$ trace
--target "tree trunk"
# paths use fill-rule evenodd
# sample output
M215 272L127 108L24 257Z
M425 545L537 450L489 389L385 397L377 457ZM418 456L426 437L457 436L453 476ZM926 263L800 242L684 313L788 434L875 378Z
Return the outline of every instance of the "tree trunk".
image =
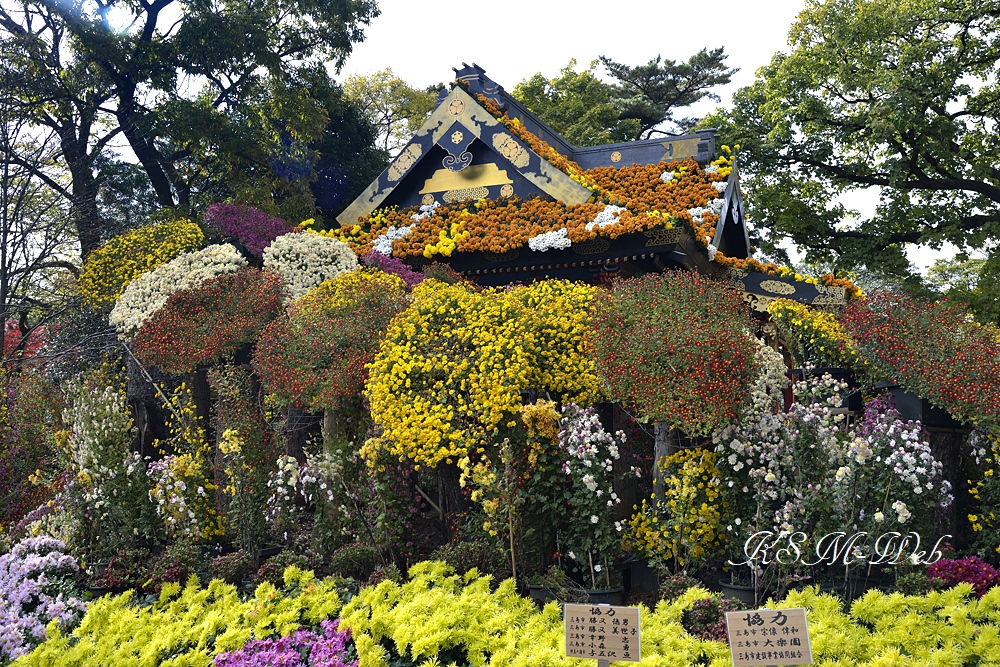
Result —
M677 450L676 443L676 431L670 429L668 423L663 421L654 423L654 492L658 499L662 499L664 494L665 488L664 476L660 466L662 460Z

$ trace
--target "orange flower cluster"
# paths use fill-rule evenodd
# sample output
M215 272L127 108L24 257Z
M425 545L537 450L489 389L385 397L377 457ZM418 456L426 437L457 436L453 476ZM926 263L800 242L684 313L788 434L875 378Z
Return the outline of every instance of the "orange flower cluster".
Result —
M586 172L601 191L603 201L571 205L539 198L524 200L515 197L504 199L471 201L437 208L431 215L415 221L411 218L417 208L378 211L358 227L342 229L340 237L362 255L371 250L373 241L391 226L400 227L414 226L411 232L395 242L393 255L403 258L423 256L426 246L439 242L441 232L461 227L466 232L457 243L457 252L486 251L500 253L526 245L529 239L543 233L565 228L569 239L575 243L603 236L611 238L655 228L669 228L679 223L695 224L687 209L706 205L719 194L711 183L720 179L717 175L705 173L694 160L679 162L599 168ZM590 230L586 227L605 208L605 203L626 207L615 224ZM714 235L718 217L708 212L696 223L700 236ZM682 176L669 184L661 182L660 175L665 171L682 171Z

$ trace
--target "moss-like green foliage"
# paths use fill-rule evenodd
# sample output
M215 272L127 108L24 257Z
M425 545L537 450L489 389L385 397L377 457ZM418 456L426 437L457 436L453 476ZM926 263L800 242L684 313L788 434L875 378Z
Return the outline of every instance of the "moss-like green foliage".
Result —
M364 590L343 608L342 623L352 629L362 667L386 667L390 665L470 665L474 667L579 667L580 661L563 657L563 619L558 603L551 602L540 612L517 594L510 579L491 591L491 581L473 569L464 576L455 576L447 565L438 561L414 565L409 583L401 585L388 581ZM964 584L947 591L916 597L870 591L846 611L837 597L819 594L815 589L789 593L783 600L766 602L768 608L806 607L815 664L827 667L851 667L1000 666L1000 586L977 601L970 586ZM726 643L699 640L682 629L683 614L697 601L717 594L694 586L672 601L662 601L653 611L641 605L643 667L732 666Z
M318 625L323 619L335 617L342 605L336 579L316 580L311 572L292 567L285 570L284 583L288 592L284 594L268 583L260 584L252 598L242 601L234 587L216 579L203 588L193 576L184 588L174 583L165 583L157 603L143 608L136 604L131 591L118 596L104 597L92 603L79 627L70 634L62 634L54 624L49 626L47 640L17 662L18 667L94 667L98 666L133 667L208 667L218 653L241 649L248 640L287 635L300 627Z

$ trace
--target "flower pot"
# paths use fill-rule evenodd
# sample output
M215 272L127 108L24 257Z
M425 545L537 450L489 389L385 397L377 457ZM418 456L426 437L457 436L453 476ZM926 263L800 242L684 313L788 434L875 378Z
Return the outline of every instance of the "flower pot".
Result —
M932 405L928 400L906 390L897 384L890 382L877 382L875 387L884 389L892 396L895 407L904 421L919 421L926 426L938 428L958 429L967 428L967 426L953 417L945 410Z
M546 603L551 600L557 600L556 596L542 585L529 585L528 587L529 597L535 602L539 609L543 608Z
M731 583L731 579L719 579L718 582L724 596L733 599L741 601L749 608L754 608L758 602L755 587L751 586L736 585ZM765 599L769 595L770 591L766 590L761 590L761 600Z
M624 589L620 587L618 588L599 590L587 590L588 596L590 604L600 604L621 605L624 600Z
M106 587L89 587L87 590L93 600L103 596L111 593L110 589Z
M659 590L659 578L655 569L651 567L646 559L635 557L631 557L621 562L617 566L621 573L624 591L640 590L648 592L654 592Z
M835 381L847 383L848 387L847 393L842 395L843 407L852 412L857 412L863 410L863 404L860 386L851 370L840 368L815 368L810 371L810 375L817 377L821 377L825 374L829 374ZM802 379L804 375L804 370L800 368L798 369L791 369L789 372L794 378L797 381Z

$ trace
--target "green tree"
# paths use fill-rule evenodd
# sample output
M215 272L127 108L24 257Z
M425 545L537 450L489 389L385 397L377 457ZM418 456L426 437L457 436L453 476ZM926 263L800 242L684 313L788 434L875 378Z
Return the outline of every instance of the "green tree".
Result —
M711 50L703 49L693 55L685 62L678 62L657 56L644 65L630 66L616 62L604 56L599 57L601 62L618 83L614 94L621 109L620 119L636 119L639 124L638 138L648 138L662 123L673 123L676 130L685 131L694 124L695 120L688 118L677 119L674 114L677 109L687 107L705 98L718 101L719 97L709 89L716 86L728 84L738 70L728 68L725 64L726 57L723 47Z
M603 81L596 76L597 61L592 61L586 70L576 71L577 61L572 58L566 67L561 69L558 77L549 80L539 72L517 84L511 92L514 97L571 143L577 146L591 146L633 140L639 134L640 124L636 119L620 119L621 112L615 101L615 87Z
M996 0L846 0L810 0L790 31L791 54L778 54L758 72L757 82L735 94L733 109L705 119L702 124L720 127L726 141L742 145L739 157L753 218L760 221L760 242L766 251L787 238L806 249L811 258L845 268L865 265L872 271L903 276L912 271L903 251L906 244L940 245L944 241L977 247L1000 236L1000 139L996 129L1000 116L1000 3ZM868 187L881 189L876 214L868 218L847 210L842 196Z
M927 273L927 282L950 300L967 303L970 311L981 323L992 322L1000 325L1000 257L994 255L988 258L974 258L962 253L954 258L937 260Z
M434 87L422 90L412 87L394 73L390 67L367 75L350 75L344 82L345 95L360 107L377 130L380 148L393 154L407 144L435 107L438 89Z
M209 170L199 157L217 154L225 148L238 155L243 146L232 139L240 134L231 125L247 115L242 106L268 88L281 105L280 113L265 113L272 139L271 156L294 157L308 150L308 139L316 139L326 120L321 108L292 86L300 72L308 72L330 60L339 69L355 43L363 38L362 28L378 13L374 0L339 0L335 2L223 2L219 0L135 0L104 2L100 0L13 0L0 6L0 40L11 56L0 80L0 95L13 97L25 117L57 132L73 183L61 193L70 201L83 255L99 245L102 222L97 202L96 160L114 137L122 137L143 168L159 207L190 207L192 192ZM272 122L276 117L284 121L284 127Z

